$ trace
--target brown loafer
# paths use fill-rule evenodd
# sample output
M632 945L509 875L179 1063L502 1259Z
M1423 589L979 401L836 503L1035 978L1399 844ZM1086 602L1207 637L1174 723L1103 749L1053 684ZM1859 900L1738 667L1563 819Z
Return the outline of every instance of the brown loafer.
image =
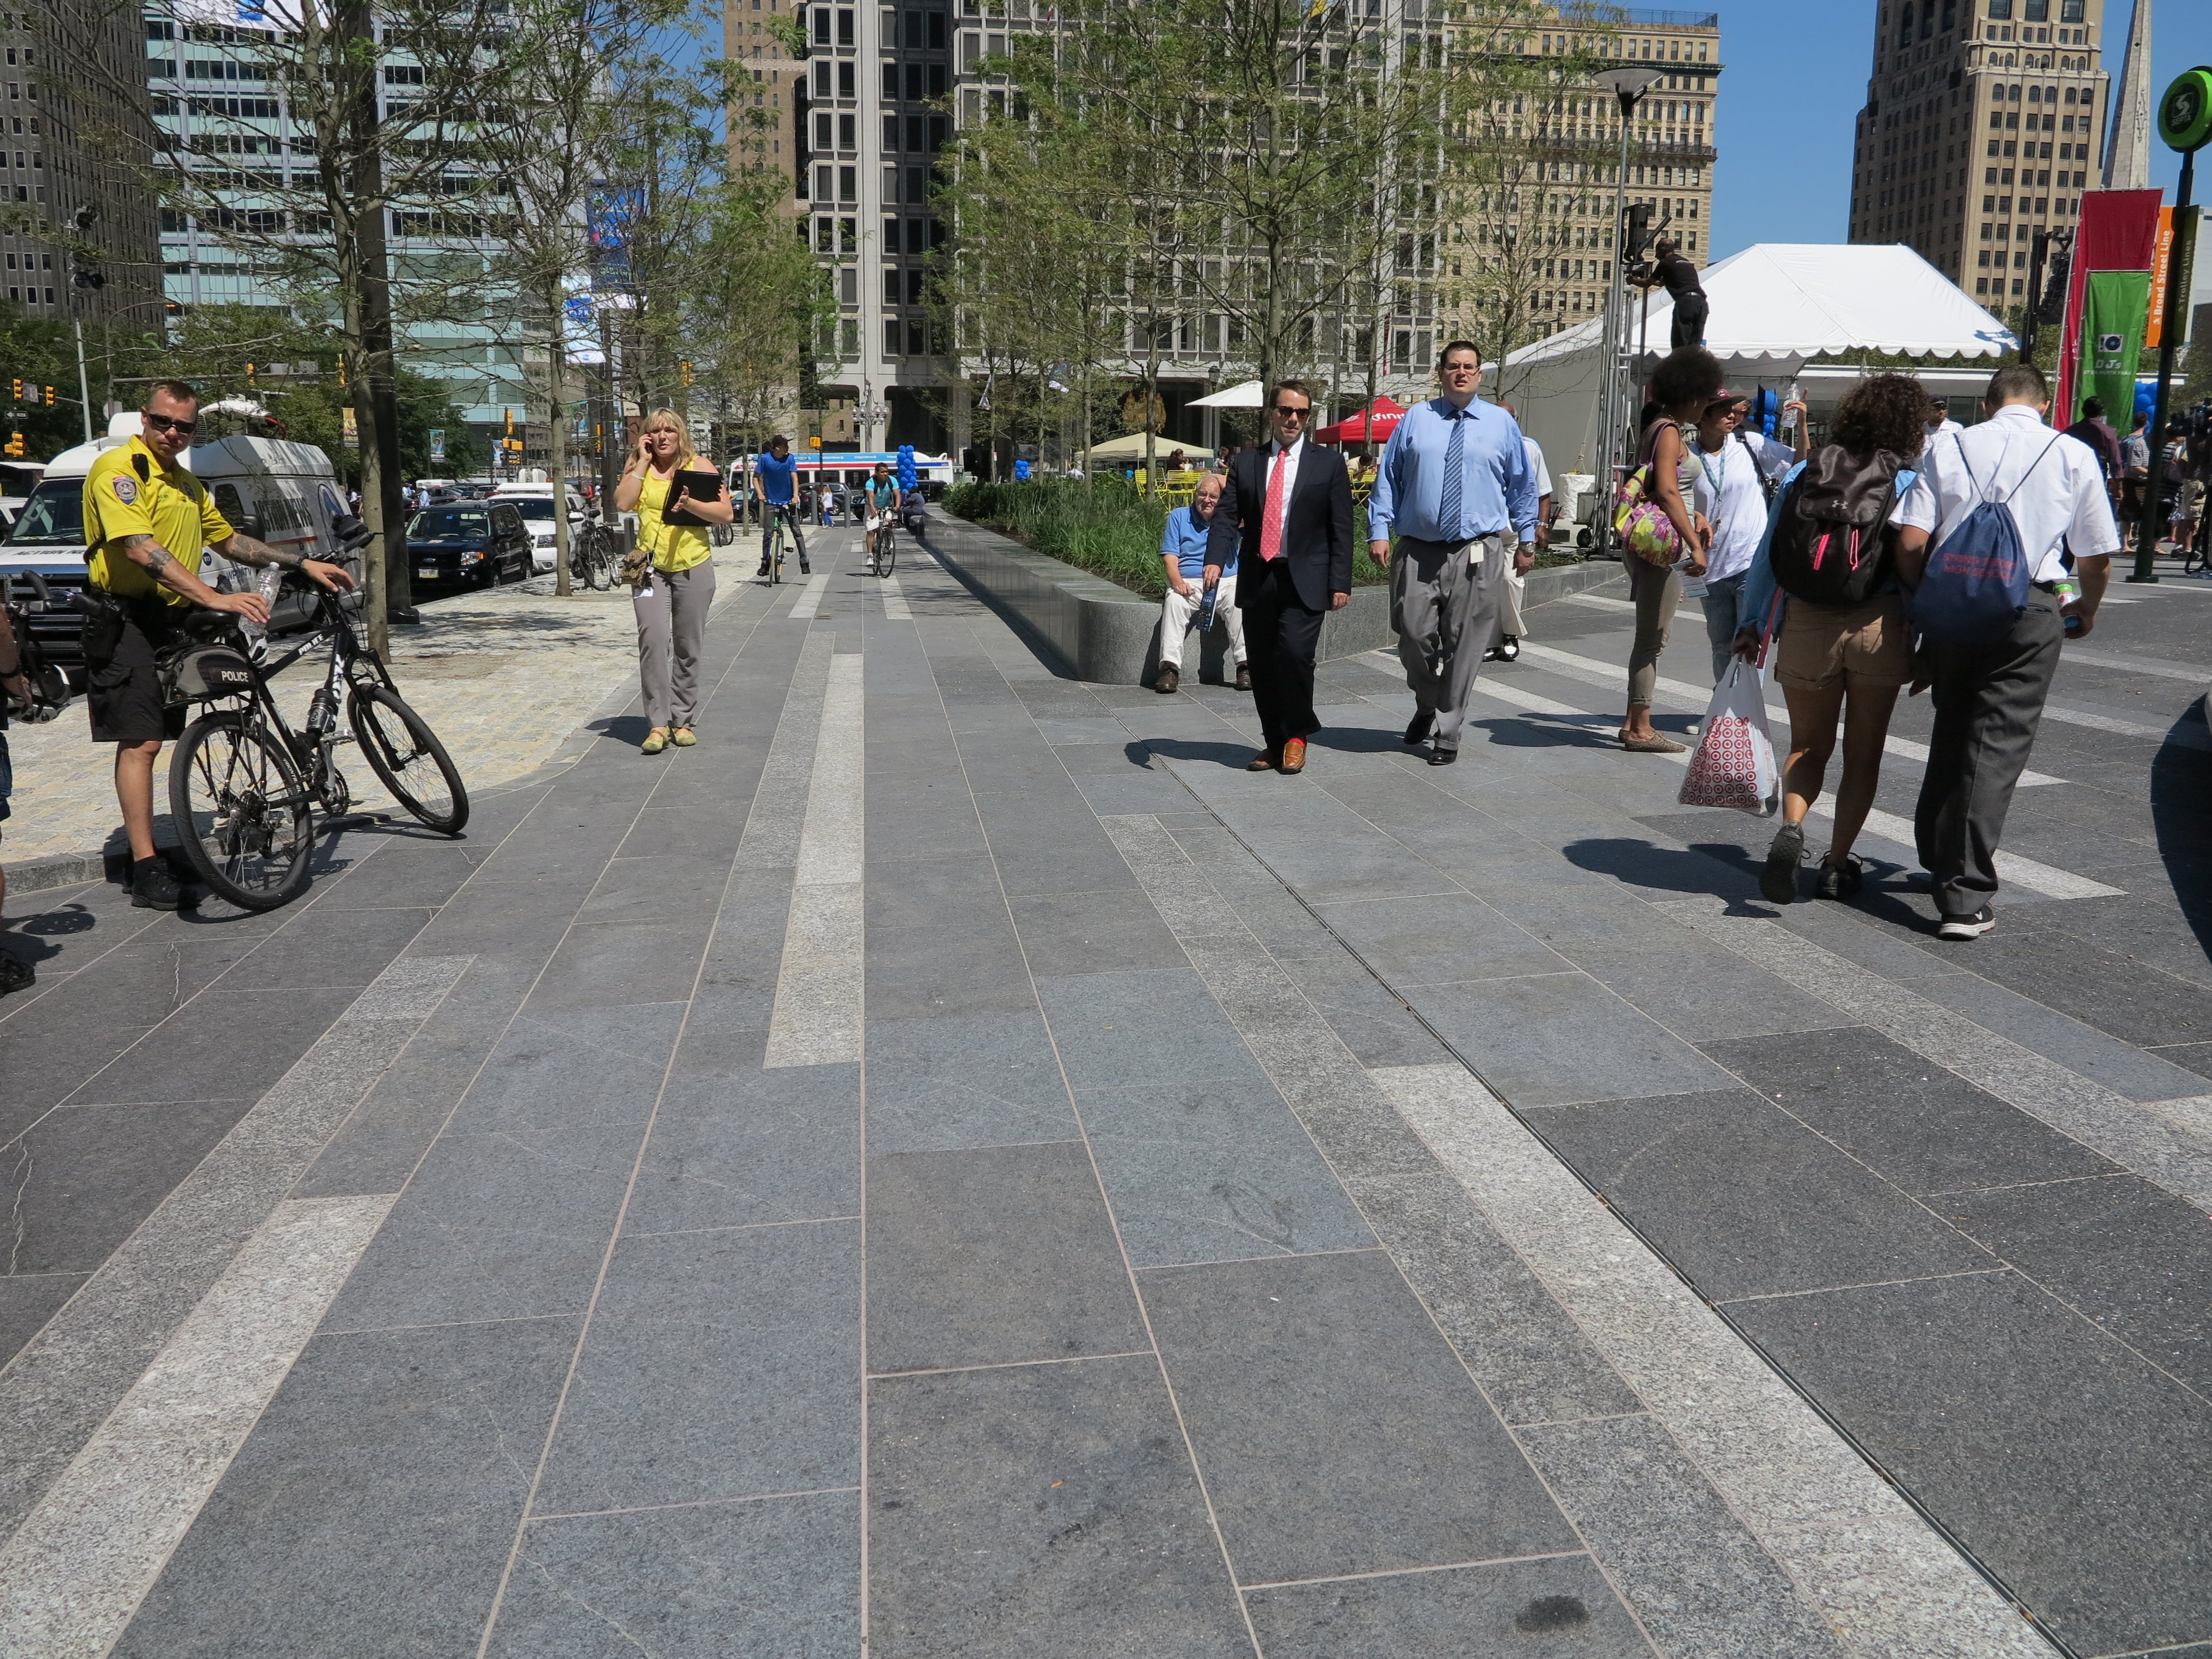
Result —
M1269 750L1261 750L1247 764L1247 771L1257 772L1274 769L1277 761L1274 752Z
M1279 769L1285 775L1295 775L1302 771L1305 757L1306 744L1302 738L1287 739L1284 746Z
M1179 671L1175 665L1163 665L1158 671L1154 687L1157 691L1163 694L1174 693L1179 687Z
M1240 663L1237 667L1233 689L1239 691L1249 691L1251 688L1251 681L1249 665Z

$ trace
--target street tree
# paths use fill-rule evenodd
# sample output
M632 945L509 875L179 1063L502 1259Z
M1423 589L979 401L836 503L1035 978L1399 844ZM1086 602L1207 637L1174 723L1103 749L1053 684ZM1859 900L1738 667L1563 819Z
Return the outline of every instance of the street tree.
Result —
M185 99L177 131L161 136L150 159L131 150L131 132L150 98L142 69L99 89L108 106L137 112L104 137L122 159L136 162L167 205L197 220L204 235L234 247L337 346L341 375L353 401L361 454L362 514L368 528L367 615L373 644L384 649L389 618L407 612L411 597L403 543L395 333L407 323L439 317L480 320L484 310L481 261L437 257L441 247L467 248L479 235L481 191L456 183L473 179L480 155L477 125L503 96L505 0L266 0L264 29L224 27L228 54L250 65L283 117L234 113L214 100ZM206 156L281 157L289 144L293 163L204 164ZM396 231L425 251L394 262L389 246ZM158 19L173 34L207 26ZM87 0L137 13L136 0Z

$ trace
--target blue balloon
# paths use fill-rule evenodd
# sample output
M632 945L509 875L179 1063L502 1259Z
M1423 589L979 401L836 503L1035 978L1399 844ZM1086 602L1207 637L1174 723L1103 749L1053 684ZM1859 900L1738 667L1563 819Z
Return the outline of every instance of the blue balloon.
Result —
M1030 464L1025 459L1017 459L1015 463L1015 477L1017 480L1027 480L1030 475Z

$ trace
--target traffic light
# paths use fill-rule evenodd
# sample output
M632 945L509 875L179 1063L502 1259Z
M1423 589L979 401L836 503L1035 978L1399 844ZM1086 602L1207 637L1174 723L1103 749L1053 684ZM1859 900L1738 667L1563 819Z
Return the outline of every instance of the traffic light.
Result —
M21 458L25 453L25 441L21 433L16 430L9 435L4 453L10 458Z
M503 410L505 433L507 438L512 439L515 424L512 410Z
M20 402L23 400L24 392L24 382L19 378L12 380L12 396L15 400Z
M688 361L679 362L679 370L681 384L688 389L693 383L693 371L691 363Z
M47 407L53 407L56 403L56 388L49 384L44 389L44 404Z

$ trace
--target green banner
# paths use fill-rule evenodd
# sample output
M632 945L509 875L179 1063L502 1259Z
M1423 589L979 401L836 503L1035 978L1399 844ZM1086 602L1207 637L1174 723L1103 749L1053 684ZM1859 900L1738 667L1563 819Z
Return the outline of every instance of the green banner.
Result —
M2069 418L2079 418L2078 401L2091 395L2101 399L2108 420L2124 434L2129 428L2135 406L2135 379L2147 321L2151 276L2148 271L2092 271L2087 274L2081 359L2086 372L2080 377L2076 409Z

